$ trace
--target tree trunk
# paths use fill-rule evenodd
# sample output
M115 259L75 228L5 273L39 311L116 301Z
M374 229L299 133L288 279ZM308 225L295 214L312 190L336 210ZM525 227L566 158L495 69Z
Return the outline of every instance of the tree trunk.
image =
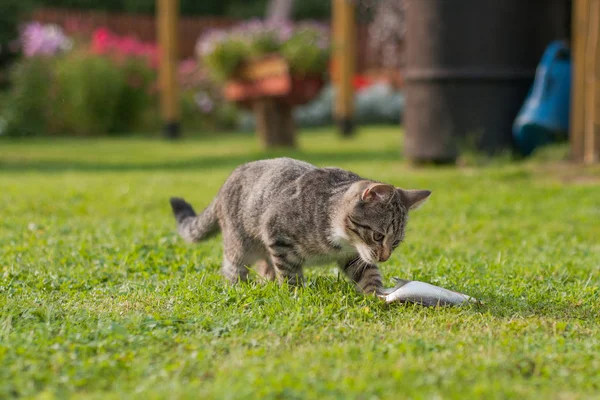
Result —
M262 98L255 100L253 106L256 119L256 127L261 145L266 149L270 148L283 147L295 148L295 136L296 129L291 106L275 98Z

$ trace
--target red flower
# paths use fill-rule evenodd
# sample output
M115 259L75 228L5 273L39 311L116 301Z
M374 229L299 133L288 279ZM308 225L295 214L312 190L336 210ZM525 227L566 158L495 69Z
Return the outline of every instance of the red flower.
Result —
M368 78L360 75L358 75L354 77L353 81L353 85L357 91L365 88L371 85L372 81Z
M112 34L108 29L104 28L100 28L93 32L92 36L91 49L93 53L98 54L106 54L110 50L111 44Z
M130 36L122 37L115 34L105 28L99 28L92 34L91 51L96 54L105 54L110 56L119 61L132 57L145 59L151 68L156 68L158 59L158 53L157 46L152 43L145 43L140 41L134 37Z

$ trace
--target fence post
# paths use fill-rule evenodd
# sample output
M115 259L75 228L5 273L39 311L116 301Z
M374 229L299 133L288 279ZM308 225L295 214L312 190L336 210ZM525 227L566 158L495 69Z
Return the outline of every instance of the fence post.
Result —
M573 0L573 9L572 35L573 43L573 76L570 133L571 156L575 162L589 163L600 162L600 0Z
M159 67L159 77L161 110L164 126L164 135L171 140L180 136L179 105L179 98L177 76L178 46L178 32L179 0L157 0L157 24L160 54Z
M342 135L347 136L351 135L354 130L354 122L353 118L354 104L354 97L353 82L356 66L356 27L355 4L350 0L333 0L333 53L335 84L337 91L335 101L335 119L339 126Z

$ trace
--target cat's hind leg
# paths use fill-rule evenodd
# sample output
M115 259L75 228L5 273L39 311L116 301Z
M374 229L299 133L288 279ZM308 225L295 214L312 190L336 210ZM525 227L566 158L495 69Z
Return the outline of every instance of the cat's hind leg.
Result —
M230 283L236 283L239 281L247 281L248 277L248 267L256 260L251 258L250 246L238 235L236 231L232 229L228 229L224 226L222 230L223 234L223 255L222 274Z

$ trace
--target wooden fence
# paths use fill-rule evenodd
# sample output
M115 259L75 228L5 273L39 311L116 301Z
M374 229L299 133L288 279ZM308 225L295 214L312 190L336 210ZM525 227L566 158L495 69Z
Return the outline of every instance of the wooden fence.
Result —
M571 130L570 135L572 156L577 161L588 163L600 162L600 0L574 0L573 21L573 63L574 67L571 118Z
M87 34L102 26L119 35L132 35L143 41L150 42L157 42L157 30L154 16L148 15L139 15L76 10L43 8L35 11L32 15L31 19L38 22L56 24L62 27L69 33L79 32ZM211 17L181 17L179 27L179 46L181 58L193 57L196 41L204 33L213 29L226 29L239 22L231 18Z
M156 24L154 16L102 12L64 9L43 8L35 11L31 16L32 20L44 23L54 23L64 28L68 33L79 32L89 33L100 27L104 27L120 35L132 35L143 41L156 42ZM194 57L194 51L197 39L204 33L213 29L226 29L240 23L239 19L216 17L181 17L179 27L179 57L184 58ZM368 32L368 24L359 24L357 30L357 71L361 73L381 69L381 55L369 49Z

